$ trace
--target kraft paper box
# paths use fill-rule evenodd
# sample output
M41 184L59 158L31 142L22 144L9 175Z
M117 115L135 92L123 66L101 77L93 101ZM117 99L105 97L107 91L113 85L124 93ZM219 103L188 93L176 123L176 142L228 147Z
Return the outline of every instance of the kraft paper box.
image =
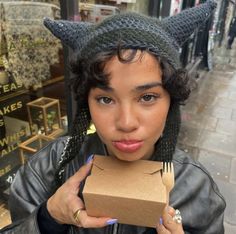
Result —
M167 196L166 189L162 182L161 175L162 163L158 162L143 160L132 162L125 162L111 157L95 155L90 176L87 177L84 187L83 194L86 210L88 215L98 217L106 217L117 218L119 223L150 227L156 227L162 214L167 202Z

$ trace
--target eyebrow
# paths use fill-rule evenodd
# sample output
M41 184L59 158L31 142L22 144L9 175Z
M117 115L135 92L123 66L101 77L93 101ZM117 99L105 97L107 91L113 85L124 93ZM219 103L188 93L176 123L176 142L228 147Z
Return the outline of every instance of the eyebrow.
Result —
M137 91L143 91L156 87L160 86L161 87L163 86L161 82L153 82L145 84L135 87L133 90L134 92ZM114 88L113 88L108 85L98 85L97 88L99 88L105 91L109 92L113 92L114 90Z
M145 91L145 90L160 86L162 87L162 83L160 82L151 82L153 83L148 83L143 85L137 86L135 89L135 91Z
M114 91L114 89L108 85L101 85L99 84L95 87L105 91L110 92Z

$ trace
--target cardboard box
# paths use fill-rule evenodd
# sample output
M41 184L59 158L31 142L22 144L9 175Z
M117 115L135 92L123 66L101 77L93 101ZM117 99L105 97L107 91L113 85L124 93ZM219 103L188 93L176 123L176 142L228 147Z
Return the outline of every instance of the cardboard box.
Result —
M161 175L162 163L158 162L143 160L132 162L127 162L111 157L95 155L91 175L87 177L84 188L83 194L86 210L88 215L98 217L106 217L117 218L119 223L150 227L156 227L156 225L159 221L167 202L167 196L166 189L162 182Z

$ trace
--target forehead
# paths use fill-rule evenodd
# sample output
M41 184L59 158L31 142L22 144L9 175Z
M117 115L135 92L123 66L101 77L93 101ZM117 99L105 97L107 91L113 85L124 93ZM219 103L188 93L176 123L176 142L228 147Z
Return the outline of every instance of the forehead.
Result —
M123 62L119 60L118 56L112 57L106 64L104 68L104 72L108 75L108 83L102 88L111 89L121 89L125 90L127 88L131 90L138 87L149 87L149 85L155 83L162 84L162 72L161 67L158 60L152 55L146 52L138 51L133 58L133 59L128 62Z
M127 73L125 74L133 73L138 74L138 72L151 73L162 75L162 70L158 59L153 55L145 51L141 51L139 50L134 53L130 50L124 50L121 55L122 61L120 60L118 56L115 56L110 59L105 65L104 70L107 74L113 75L116 73Z

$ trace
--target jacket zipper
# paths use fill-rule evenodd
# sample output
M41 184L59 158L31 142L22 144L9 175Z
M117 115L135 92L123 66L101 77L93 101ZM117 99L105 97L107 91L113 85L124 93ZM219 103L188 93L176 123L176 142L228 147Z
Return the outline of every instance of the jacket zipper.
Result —
M113 225L113 233L111 234L118 234L118 223L117 223Z

